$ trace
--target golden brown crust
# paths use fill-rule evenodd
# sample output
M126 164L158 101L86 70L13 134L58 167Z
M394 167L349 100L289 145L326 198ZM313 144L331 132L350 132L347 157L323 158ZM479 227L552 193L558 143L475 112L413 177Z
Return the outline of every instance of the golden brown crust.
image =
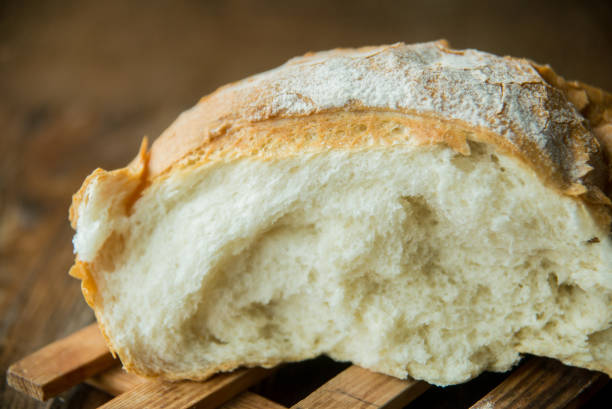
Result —
M227 129L222 136L210 139L176 161L168 171L158 175L150 174L149 184L177 170L220 161L251 157L262 160L277 159L299 154L314 153L329 150L358 150L405 143L417 146L445 144L464 156L470 154L469 142L486 143L501 153L515 157L537 174L544 183L563 194L579 198L587 203L598 223L606 228L610 225L609 199L600 188L607 182L600 178L585 186L581 183L569 183L557 172L549 157L538 153L538 146L526 138L519 147L505 137L482 126L475 126L463 120L443 118L433 114L424 114L373 109L355 110L337 110L310 115L307 121L300 117L280 118L255 122L245 122ZM602 164L598 162L600 172Z
M567 81L562 77L558 75L548 66L543 66L533 63L534 66L546 81L562 91L567 98L585 118L602 148L602 156L594 156L591 161L602 161L593 166L594 170L587 175L593 185L602 186L608 198L612 197L612 94L578 81Z
M496 56L471 50L450 50L444 42L414 45L396 45L314 53L295 59L276 69L221 88L181 115L177 120L152 146L149 177L150 181L185 163L199 163L239 156L270 157L301 152L302 145L278 133L270 134L269 140L257 142L266 150L256 149L244 140L257 123L309 117L296 123L296 135L320 114L377 112L403 114L415 122L421 120L424 127L433 122L457 123L467 132L469 140L483 139L483 135L496 134L493 143L508 150L528 164L545 180L565 194L579 197L589 203L609 205L608 186L608 161L591 129L577 110L582 110L593 118L609 116L609 111L599 109L599 100L607 100L607 94L591 87L564 86L549 68L534 66L526 60ZM334 149L355 148L359 143L336 138L332 130L317 135L322 150L327 146ZM395 86L407 95L370 96L373 92L359 77L364 75L389 94ZM431 134L433 143L448 143L449 134ZM340 96L331 98L324 96L325 85ZM391 67L401 74L391 73Z
M85 180L79 190L73 195L71 205L69 211L69 219L73 228L76 229L79 215L78 210L82 203L87 201L87 190L90 185L95 182L99 182L106 179L113 179L120 182L123 185L130 181L136 181L137 188L132 190L126 200L125 206L129 209L136 200L146 184L147 169L149 160L148 145L148 139L144 137L137 155L128 166L111 171L106 171L100 168L95 169Z
M247 156L265 158L302 153L305 145L312 150L339 149L358 149L360 142L345 134L343 138L336 128L349 128L351 123L341 124L342 115L347 113L403 116L417 132L416 138L406 132L402 137L446 144L467 155L465 139L490 143L526 163L547 183L564 194L578 197L593 206L596 213L606 215L609 211L598 207L610 205L610 156L605 150L612 150L612 96L604 91L576 82L566 82L549 68L519 59L507 57L502 58L472 50L451 50L445 41L410 46L400 44L312 53L292 60L277 69L228 85L201 99L197 105L182 114L154 143L149 154L145 143L130 166L110 172L94 171L73 198L70 219L74 228L78 217L77 209L89 184L95 179L109 176L139 178L141 182L127 203L130 207L145 187L176 168ZM371 81L383 88L390 86L409 93L418 86L418 96L370 96L372 90L350 75L365 73L372 76ZM346 88L354 87L357 91L331 89L341 96L329 99L320 94L321 88L325 91L335 79L324 77L332 69L332 74L345 78L338 83ZM293 136L317 127L317 132L307 144ZM278 128L291 119L291 132L264 132L266 128ZM389 78L391 68L405 74ZM355 121L355 116L345 115L345 121ZM446 75L450 76L451 82L440 79ZM389 80L400 81L389 85Z

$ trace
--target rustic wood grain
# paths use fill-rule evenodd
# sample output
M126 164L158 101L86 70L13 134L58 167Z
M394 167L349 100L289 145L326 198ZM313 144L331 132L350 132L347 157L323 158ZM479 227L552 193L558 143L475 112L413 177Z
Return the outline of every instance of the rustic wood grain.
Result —
M91 378L86 381L88 384L108 393L111 395L116 396L129 391L146 382L150 382L150 380L127 372L120 366L115 366ZM218 408L223 409L282 409L284 407L261 396L250 392L244 391Z
M427 383L410 379L403 380L377 373L352 365L333 378L294 406L293 409L319 409L348 407L355 408L400 408L409 403L430 387Z
M144 383L150 381L145 378L125 371L120 365L116 365L102 372L97 374L86 380L86 383L111 395L116 396L128 391Z
M146 408L154 409L159 408L173 409L186 408L214 408L234 397L259 381L269 374L270 370L259 368L240 369L230 373L219 374L204 382L183 381L179 382L166 382L159 380L154 380L140 384L133 389L116 397L101 407L105 409Z
M285 407L278 404L257 394L247 391L240 394L236 397L227 402L223 405L218 408L220 409L286 409Z
M9 385L39 400L44 401L76 385L91 376L112 366L116 362L109 352L105 342L99 332L96 324L93 324L65 338L52 343L19 361L9 367L7 378Z
M517 369L502 383L471 407L473 409L505 409L538 408L545 409L578 407L585 402L600 388L608 381L608 377L603 374L583 369L565 366L556 360L532 357Z

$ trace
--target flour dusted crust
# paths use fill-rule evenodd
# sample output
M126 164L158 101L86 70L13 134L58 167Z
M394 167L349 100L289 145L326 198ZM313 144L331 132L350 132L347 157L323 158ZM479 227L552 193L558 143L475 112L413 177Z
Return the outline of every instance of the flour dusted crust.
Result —
M77 226L80 205L87 202L89 185L103 183L110 189L123 192L121 199L127 215L142 191L175 173L207 164L246 157L273 159L305 153L392 145L399 142L423 145L445 144L464 155L470 155L470 141L491 145L499 152L516 157L545 183L563 194L587 203L596 220L610 229L610 159L612 152L612 95L581 83L565 81L550 69L523 59L497 56L474 50L453 50L443 41L411 45L399 44L311 53L291 60L275 69L223 87L201 99L197 105L182 114L155 142L148 152L146 143L129 167L109 172L98 169L86 179L81 189L73 198L70 216L73 227ZM101 260L82 261L78 255L71 274L81 279L85 298L99 316L105 313L92 271ZM115 347L103 329L110 348L118 352L126 368L143 375L157 375L133 362L128 352ZM229 363L203 373L191 373L189 378L202 379L219 370L229 370L246 362ZM362 139L354 137L356 129L368 131L370 137ZM163 375L170 379L176 378L170 370ZM594 369L612 371L593 364Z
M222 87L182 114L154 143L147 159L142 152L132 163L144 163L148 172L137 174L151 181L177 167L246 156L271 157L300 153L306 141L291 139L292 131L283 136L265 129L284 125L282 119L291 120L292 129L328 126L349 126L339 115L347 112L369 114L395 113L421 135L413 142L419 144L445 143L462 153L469 154L468 140L488 142L520 158L544 180L568 195L575 196L595 205L610 205L610 158L612 151L612 94L578 82L567 82L546 66L540 66L524 59L498 56L475 50L452 50L444 40L412 45L400 43L386 46L330 50L297 57L277 68ZM305 144L312 150L357 145L347 135L340 132L324 139L317 133ZM75 195L71 213L73 223L79 217L75 210L82 196ZM465 139L459 139L448 130L462 129Z
M249 146L248 136L236 142L232 135L251 124L284 118L299 118L337 111L360 112L376 111L402 113L427 127L439 123L467 128L465 135L468 140L488 140L521 158L542 176L568 195L583 196L594 203L609 203L609 199L602 193L605 169L601 168L602 150L579 110L589 104L588 95L581 94L581 106L577 107L569 101L564 90L545 80L535 66L528 60L497 56L474 50L457 51L448 48L444 41L414 45L396 44L388 46L345 49L309 54L291 60L280 67L221 88L181 115L173 125L161 135L152 148L150 166L152 178L167 171L186 157L191 161L205 160L213 149L224 149L223 139L233 142L226 155L276 155L274 149L264 150ZM444 133L433 133L428 137L434 142L446 142ZM300 151L300 146L287 139L282 149ZM589 173L598 174L594 181L585 181L584 176ZM550 79L558 78L550 69L542 68ZM604 120L610 120L611 111L608 105Z

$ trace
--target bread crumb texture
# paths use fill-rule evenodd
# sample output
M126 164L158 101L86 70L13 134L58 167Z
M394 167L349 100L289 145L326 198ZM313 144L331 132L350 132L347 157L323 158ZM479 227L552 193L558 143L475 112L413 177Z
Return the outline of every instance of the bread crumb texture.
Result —
M531 101L515 106L509 100L513 88L505 83L544 82L535 69L511 61L511 76L489 81L500 74L477 64L476 51L446 52L439 64L428 60L443 43L412 46L415 54L405 61L394 51L398 46L316 54L287 62L286 69L307 64L323 82L312 89L291 84L278 88L258 88L261 76L284 78L282 68L230 86L255 88L266 101L259 105L228 99L234 109L219 123L195 114L201 104L179 118L147 153L146 144L130 167L110 172L99 170L90 176L74 199L71 218L76 229L74 240L78 268L72 274L84 280L84 288L112 350L118 354L126 368L140 374L175 379L203 379L220 370L306 359L322 354L398 377L409 376L442 386L467 381L485 370L506 371L520 359L520 353L532 353L612 374L612 245L604 182L590 182L575 171L597 155L605 166L607 158L582 115L550 84L546 95L561 99L565 108L548 112L534 123ZM426 66L439 65L438 79L456 84L459 100L431 99L415 81L424 74L413 65L420 58ZM484 121L490 109L512 112L521 124L513 140L501 123L497 129ZM355 77L335 79L333 57L369 62L371 69L359 68ZM569 123L580 127L587 148L567 133L558 136L552 123ZM478 88L466 83L442 66L481 76ZM482 88L494 87L501 100L474 102ZM513 144L515 140L530 141L538 150L526 153ZM604 199L596 203L581 196L597 188ZM414 78L413 85L388 86L400 76ZM284 89L302 89L288 101ZM385 80L369 72L384 67ZM543 138L526 137L550 128ZM580 192L571 192L572 185L587 186ZM208 99L220 98L223 88Z

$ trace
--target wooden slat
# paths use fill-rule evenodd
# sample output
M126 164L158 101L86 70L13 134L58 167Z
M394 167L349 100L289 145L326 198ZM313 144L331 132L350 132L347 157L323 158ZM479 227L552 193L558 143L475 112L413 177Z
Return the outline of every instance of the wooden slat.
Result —
M285 407L280 405L261 396L251 392L246 391L224 404L218 409L286 409Z
M126 372L121 366L115 366L85 381L87 383L114 396L130 391L141 384L150 381L143 377ZM227 402L220 407L224 409L287 409L282 406L271 401L259 395L245 391Z
M150 381L145 378L125 371L119 364L90 378L85 381L86 383L110 394L110 395L117 396L130 390L141 384Z
M470 408L486 409L525 408L566 408L577 407L586 401L600 388L608 381L607 375L578 368L566 366L555 360L543 358L531 358L516 370L504 381Z
M143 383L113 399L101 407L105 409L132 408L163 408L167 409L190 408L214 408L222 404L248 388L270 374L271 370L260 368L252 368L248 369L242 369L229 373L219 374L203 382L182 381L178 382L166 382L159 380L154 380Z
M399 408L407 404L423 393L429 387L427 383L410 379L403 380L370 371L354 365L346 369L292 407L296 409L355 408Z
M46 400L74 386L93 375L116 364L108 350L104 340L95 323L74 333L67 337L50 344L10 366L7 373L7 381L9 385L39 400Z

